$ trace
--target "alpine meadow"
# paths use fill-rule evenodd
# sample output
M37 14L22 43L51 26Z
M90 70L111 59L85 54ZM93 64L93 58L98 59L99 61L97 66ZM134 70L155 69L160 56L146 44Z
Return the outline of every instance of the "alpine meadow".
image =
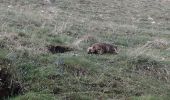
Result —
M170 0L0 0L0 100L170 100ZM114 49L115 54L108 52L113 52ZM102 44L102 46L97 45Z

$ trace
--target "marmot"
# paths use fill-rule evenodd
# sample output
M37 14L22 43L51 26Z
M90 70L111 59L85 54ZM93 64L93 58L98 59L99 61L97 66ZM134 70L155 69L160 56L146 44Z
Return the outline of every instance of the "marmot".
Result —
M118 54L118 49L116 45L113 45L105 43L96 43L94 44L87 49L88 54L100 54L107 53Z

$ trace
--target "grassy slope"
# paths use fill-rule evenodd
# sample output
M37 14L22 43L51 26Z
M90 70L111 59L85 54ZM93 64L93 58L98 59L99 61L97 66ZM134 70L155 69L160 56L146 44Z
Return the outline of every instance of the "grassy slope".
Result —
M0 3L0 45L4 48L0 50L0 56L12 60L17 68L18 76L24 87L24 95L11 98L9 99L20 100L54 100L59 99L78 100L109 99L107 98L116 99L153 100L158 99L167 100L170 90L169 68L170 70L170 48L169 44L170 34L170 2L165 0L119 0L51 0L51 3L44 2L43 0L2 0ZM61 44L72 45L77 38L89 34L94 36L101 42L116 43L120 48L120 53L117 55L87 55L84 49L61 54L53 54L47 53L44 47L48 44ZM87 42L78 45L87 45ZM153 20L156 22L152 24Z

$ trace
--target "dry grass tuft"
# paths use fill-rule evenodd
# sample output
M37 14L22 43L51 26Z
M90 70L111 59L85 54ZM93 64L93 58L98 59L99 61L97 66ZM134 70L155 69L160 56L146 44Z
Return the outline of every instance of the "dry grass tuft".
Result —
M76 40L72 43L73 47L77 48L78 50L87 49L85 48L89 47L87 46L92 44L98 42L98 39L96 38L92 35L85 35Z
M161 50L168 50L169 46L169 42L167 40L161 39L156 39L152 41L148 41L145 45L137 47L137 48L130 49L128 50L129 54L130 55L134 57L137 57L141 55L146 55L152 57L153 59L157 59L157 60L161 61L165 60L164 56L161 55Z
M34 40L30 38L26 38L21 35L20 35L16 33L1 33L0 36L0 44L2 48L6 48L10 50L10 51L21 50L25 50L32 53L37 54L39 54L47 52L47 50L44 45L46 45L41 41L37 40L31 41Z

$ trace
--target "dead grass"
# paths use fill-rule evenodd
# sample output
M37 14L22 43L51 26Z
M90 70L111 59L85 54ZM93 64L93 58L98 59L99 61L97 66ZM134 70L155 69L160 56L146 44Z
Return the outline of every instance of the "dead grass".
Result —
M167 49L170 45L169 46L169 41L168 41L164 39L156 39L152 41L148 41L143 47L144 48L152 48L155 49L153 48L158 49Z
M84 36L83 36L79 38L72 43L73 47L77 48L79 50L84 50L88 48L88 47L94 43L97 43L99 41L95 36L91 35L86 35Z
M25 50L31 53L38 54L44 53L47 52L47 48L45 47L45 43L42 43L42 41L37 41L33 40L30 38L24 38L24 36L14 33L6 33L2 32L1 35L1 41L0 39L1 43L1 47L5 48L11 51L16 51Z

